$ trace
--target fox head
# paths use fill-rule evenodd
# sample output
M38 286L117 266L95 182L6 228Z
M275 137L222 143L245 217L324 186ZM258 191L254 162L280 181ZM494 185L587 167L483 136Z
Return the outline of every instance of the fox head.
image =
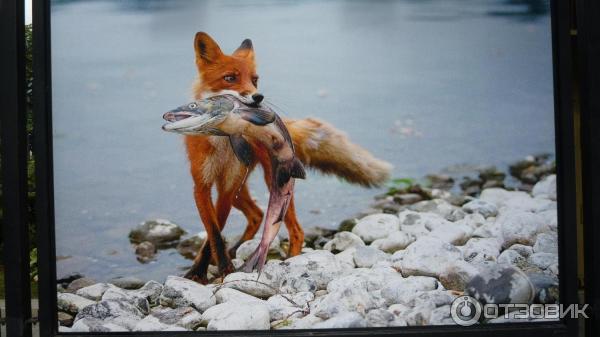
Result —
M199 77L194 89L194 94L196 99L205 98L213 94L222 92L235 93L248 100L248 103L253 103L258 104L263 100L264 96L258 92L258 75L256 71L255 56L252 43L250 39L245 39L241 44L231 55L227 55L222 52L218 44L207 34L203 32L197 32L194 40L195 58Z

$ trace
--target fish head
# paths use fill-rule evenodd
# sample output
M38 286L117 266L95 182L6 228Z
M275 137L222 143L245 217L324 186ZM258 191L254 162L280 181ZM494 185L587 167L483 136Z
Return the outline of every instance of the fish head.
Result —
M206 99L194 101L171 110L165 113L163 117L168 123L164 124L162 128L166 131L190 135L225 135L217 127L219 123L225 119L227 115L239 106L238 101L229 96L214 96Z

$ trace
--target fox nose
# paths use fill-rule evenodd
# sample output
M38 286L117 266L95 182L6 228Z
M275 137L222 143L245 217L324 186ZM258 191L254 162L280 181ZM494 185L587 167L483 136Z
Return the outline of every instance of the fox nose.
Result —
M252 96L253 101L258 104L259 103L261 103L263 101L264 97L262 94L258 93L254 94Z

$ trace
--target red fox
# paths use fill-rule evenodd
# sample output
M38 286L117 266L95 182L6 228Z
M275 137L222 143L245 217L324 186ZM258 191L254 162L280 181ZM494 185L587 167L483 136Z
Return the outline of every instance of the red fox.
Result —
M267 186L270 190L272 164L267 150L258 143L250 141L255 157L248 167L242 164L235 156L226 137L214 136L189 136L184 137L194 184L194 197L199 214L207 233L207 239L197 255L190 270L186 273L186 277L202 283L207 283L207 268L212 259L222 276L234 271L230 258L243 242L253 238L259 228L263 218L263 212L256 204L249 193L246 178L258 164L262 166ZM311 118L296 120L284 119L284 123L289 131L298 157L306 167L316 169L325 174L334 174L346 180L366 187L379 186L389 178L391 165L376 158L363 148L350 142L346 135L325 122ZM247 39L230 55L224 54L217 43L206 33L198 32L194 39L195 59L199 77L193 87L194 99L202 99L223 92L232 92L259 105L265 97L257 91L259 78L256 70L255 55L251 40ZM247 219L247 226L239 241L227 251L221 233L232 207L241 211ZM304 239L304 233L296 216L293 197L284 218L289 235L289 257L300 254ZM214 185L218 194L215 204L210 193Z

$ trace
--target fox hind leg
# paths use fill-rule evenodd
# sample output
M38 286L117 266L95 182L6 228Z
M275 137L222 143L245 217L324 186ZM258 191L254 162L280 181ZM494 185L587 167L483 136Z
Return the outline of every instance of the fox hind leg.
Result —
M233 266L229 257L226 251L225 243L221 235L221 227L218 221L218 216L211 199L211 191L210 186L195 185L194 190L194 196L199 213L207 233L207 238L189 271L186 273L185 277L204 283L208 283L207 274L208 264L210 260L210 255L214 259L221 274L225 275L233 271Z
M294 199L292 195L284 220L286 226L288 231L290 243L288 253L288 257L299 255L302 249L304 241L304 232L297 218L295 211Z

